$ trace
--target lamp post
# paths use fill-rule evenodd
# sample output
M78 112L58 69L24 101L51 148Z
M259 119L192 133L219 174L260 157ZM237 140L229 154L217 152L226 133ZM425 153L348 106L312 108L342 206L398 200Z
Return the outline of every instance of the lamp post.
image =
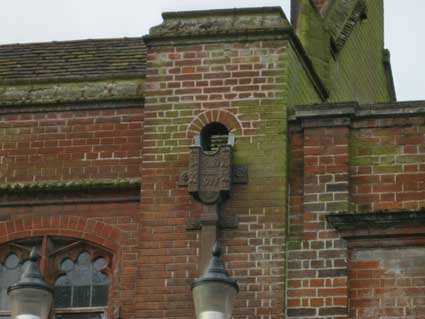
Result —
M192 284L192 291L195 307L196 319L230 319L232 315L233 300L239 290L237 283L229 277L220 258L221 254L221 250L218 242L216 242L213 249L212 257L206 270L202 277L196 280Z
M34 246L31 252L29 262L23 272L18 282L8 287L7 292L10 300L11 310L11 319L47 319L50 312L53 300L53 290L44 280L40 272L38 262L40 258Z

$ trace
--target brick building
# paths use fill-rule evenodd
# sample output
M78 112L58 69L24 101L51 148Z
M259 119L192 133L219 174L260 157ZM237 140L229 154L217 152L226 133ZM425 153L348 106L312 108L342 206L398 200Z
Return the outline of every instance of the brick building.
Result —
M383 0L293 0L291 24L279 7L163 13L163 23L141 38L134 38L0 45L0 316L9 317L6 288L17 279L32 246L37 246L42 256L40 264L46 280L55 287L56 318L194 318L190 284L203 271L215 238L221 240L226 268L239 283L240 292L235 302L234 317L241 319L314 318L425 318L425 235L423 208L425 204L425 102L396 102L388 51L383 47Z

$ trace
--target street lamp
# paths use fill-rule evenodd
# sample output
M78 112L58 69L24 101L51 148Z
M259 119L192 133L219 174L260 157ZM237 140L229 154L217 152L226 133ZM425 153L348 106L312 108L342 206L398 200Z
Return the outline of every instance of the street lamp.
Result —
M11 309L11 319L47 319L50 312L53 300L53 290L44 280L40 272L38 262L39 258L40 258L34 246L31 252L29 262L26 266L18 282L8 287L7 293L9 297Z
M195 280L192 284L192 290L195 308L196 318L199 319L230 319L232 315L233 300L239 290L237 283L228 276L220 259L221 251L219 244L216 242L213 249L212 256L207 269L201 278Z

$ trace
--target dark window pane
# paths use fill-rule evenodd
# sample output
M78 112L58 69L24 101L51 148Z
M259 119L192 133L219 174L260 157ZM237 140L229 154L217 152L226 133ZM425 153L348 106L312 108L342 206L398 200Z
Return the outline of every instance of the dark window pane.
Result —
M90 301L90 294L91 288L88 284L87 286L74 286L72 307L87 307L91 306Z
M93 286L92 305L93 307L104 306L106 306L108 302L108 293L109 289L108 285L95 285Z
M54 291L55 307L62 308L71 307L71 295L72 287L68 286L55 286Z

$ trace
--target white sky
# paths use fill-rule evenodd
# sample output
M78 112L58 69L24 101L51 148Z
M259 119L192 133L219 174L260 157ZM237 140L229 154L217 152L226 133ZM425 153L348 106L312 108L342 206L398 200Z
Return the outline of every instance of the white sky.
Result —
M162 23L161 12L167 11L262 6L282 6L289 17L289 0L133 0L0 0L0 43L37 42L45 41L132 36L140 36L148 33L149 27ZM399 100L412 100L425 99L425 85L421 75L425 73L424 53L425 49L425 39L422 33L425 28L425 20L421 18L425 10L425 0L384 0L385 4L386 34L386 47L391 50L393 71L395 79L397 95Z

